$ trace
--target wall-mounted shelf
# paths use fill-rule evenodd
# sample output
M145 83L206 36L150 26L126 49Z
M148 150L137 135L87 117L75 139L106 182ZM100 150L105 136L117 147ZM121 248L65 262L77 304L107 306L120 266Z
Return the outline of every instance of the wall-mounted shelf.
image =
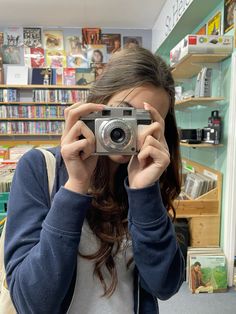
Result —
M209 63L217 63L224 60L225 59L231 55L228 53L215 53L213 54L189 54L181 60L178 64L174 66L172 70L172 74L175 80L178 80L190 78L198 74L204 64Z
M193 148L212 148L223 147L223 144L217 144L219 145L206 143L194 144L189 144L181 142L180 141L180 146L184 147Z
M205 97L197 98L189 97L191 98L184 99L180 101L176 101L175 104L175 109L178 110L185 109L191 107L193 107L199 105L205 105L203 106L209 105L209 106L219 101L223 101L225 99L222 97Z

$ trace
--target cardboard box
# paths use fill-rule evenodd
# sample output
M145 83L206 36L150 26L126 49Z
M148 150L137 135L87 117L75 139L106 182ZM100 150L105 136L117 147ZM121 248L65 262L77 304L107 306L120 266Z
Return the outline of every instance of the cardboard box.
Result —
M231 54L233 50L233 36L229 36L207 35L201 35L189 34L176 45L170 52L170 66L174 66L180 62L183 58L189 54L204 54L223 53L227 53Z

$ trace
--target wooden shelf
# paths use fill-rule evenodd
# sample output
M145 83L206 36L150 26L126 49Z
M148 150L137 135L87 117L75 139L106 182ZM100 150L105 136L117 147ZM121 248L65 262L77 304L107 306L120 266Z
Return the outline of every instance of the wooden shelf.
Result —
M30 138L25 139L21 139L13 140L15 139L5 140L3 142L1 138L1 145L5 145L9 147L12 147L18 145L30 145L37 146L45 144L58 145L60 145L60 139L56 139L56 141L54 136L53 139L48 137L49 138L45 138L42 140L38 137L34 139L28 139Z
M195 148L212 148L223 147L223 144L216 144L218 145L214 144L205 143L197 144L189 144L180 142L180 146L184 147Z
M200 104L201 105L210 105L216 103L214 102L223 101L224 99L224 97L207 97L197 98L189 97L191 98L184 99L180 101L176 101L175 104L176 111L177 110L185 109L187 108L196 106Z
M0 105L45 105L49 106L56 105L71 105L75 103L73 102L63 102L57 101L59 102L32 102L34 101L30 102L26 101L25 102L21 101L18 101L14 102L0 102Z
M59 117L57 118L53 117L39 118L35 117L37 118L0 118L0 121L63 121L66 119Z
M8 85L2 84L1 86L0 84L0 89L37 89L69 89L67 90L76 89L84 89L86 90L91 88L91 85L73 85L69 86L61 85Z
M217 186L212 190L202 195L195 199L189 200L175 200L174 205L176 209L176 218L187 218L189 222L191 246L195 247L199 247L218 246L220 237L220 227L221 205L222 179L222 174L218 171L209 167L200 164L186 159L183 159L186 169L190 169L197 173L204 173L205 170L209 172L217 178Z
M29 137L27 138L32 137L46 137L51 136L56 137L54 136L58 137L61 137L62 134L49 133L45 134L34 134L32 133L28 134L24 133L26 134L0 134L0 137ZM27 139L24 141L27 142ZM2 139L1 142L2 144Z
M224 60L225 59L231 55L228 53L215 53L213 54L189 54L181 60L178 64L174 66L172 70L172 74L175 80L179 80L193 77L193 76L197 75L205 63L217 63Z

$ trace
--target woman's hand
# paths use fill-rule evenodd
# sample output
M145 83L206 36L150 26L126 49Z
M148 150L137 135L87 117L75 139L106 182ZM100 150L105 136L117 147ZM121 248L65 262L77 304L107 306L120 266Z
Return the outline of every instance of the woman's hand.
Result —
M61 140L61 153L67 169L69 178L65 185L65 188L81 194L86 194L90 185L91 177L96 166L97 160L97 156L91 154L95 152L95 137L93 133L80 118L87 115L92 112L100 111L104 109L104 105L89 103L84 104L77 103L65 109L65 128ZM83 138L79 139L80 135Z
M160 177L169 164L170 158L168 147L164 135L164 120L155 108L150 105L145 103L144 106L145 109L150 111L152 118L154 122L148 126L141 126L138 129L138 138L137 147L140 152L136 155L132 156L128 166L128 170L129 186L132 188L143 188L151 185L155 183Z

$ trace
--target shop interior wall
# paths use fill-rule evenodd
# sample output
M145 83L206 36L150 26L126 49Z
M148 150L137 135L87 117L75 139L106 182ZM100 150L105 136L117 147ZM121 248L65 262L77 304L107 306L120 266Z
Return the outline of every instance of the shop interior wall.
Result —
M184 111L176 111L177 121L178 125L184 128L200 128L207 126L208 120L212 110L219 110L221 116L223 121L222 147L216 148L181 148L182 156L218 170L223 173L223 184L222 207L221 232L221 246L223 243L224 214L225 192L227 187L224 184L224 176L226 172L228 126L228 109L230 94L231 66L230 68L231 61L231 57L218 64L213 64L212 87L212 96L220 96L224 97L224 101L218 103L212 107L206 107L200 106L191 108ZM198 10L193 13L196 15L200 15L202 18L202 22L191 29L186 24L182 26L185 28L185 35L195 33L202 26L219 11L221 11L221 18L223 21L224 5L224 0L214 6L214 0L212 3L212 12L206 16L202 17L201 6L195 6ZM169 52L176 44L173 39L173 44L171 45L171 35L170 33L166 46L164 42L161 47L157 50L157 54L161 55L165 58L166 62L169 62ZM195 88L196 77L184 81L181 83L176 81L176 85L180 85L183 86L184 90L194 90ZM226 35L233 35L233 30L231 30ZM187 12L190 16L193 12ZM196 4L198 1L194 1ZM191 5L189 9L191 11Z

